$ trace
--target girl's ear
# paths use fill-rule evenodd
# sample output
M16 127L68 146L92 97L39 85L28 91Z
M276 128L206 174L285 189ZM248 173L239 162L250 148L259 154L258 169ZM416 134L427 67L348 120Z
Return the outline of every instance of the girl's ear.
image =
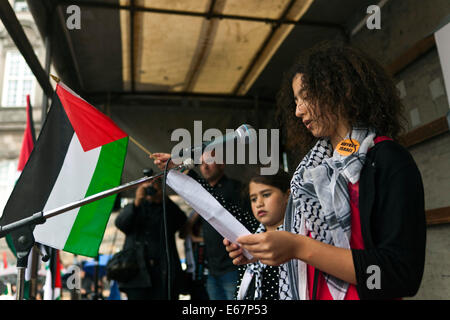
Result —
M290 194L290 189L288 189L285 193L286 201L288 201Z

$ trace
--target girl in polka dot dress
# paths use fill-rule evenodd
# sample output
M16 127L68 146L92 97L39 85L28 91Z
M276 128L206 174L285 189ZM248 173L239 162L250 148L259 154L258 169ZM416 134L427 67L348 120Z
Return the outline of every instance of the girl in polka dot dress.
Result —
M255 176L251 178L247 189L253 215L257 221L256 226L252 231L255 233L263 233L267 231L271 231L282 230L285 210L289 195L289 190L290 178L288 174L280 170L276 175L266 176ZM279 267L266 265L258 261L239 267L239 278L237 288L237 300L278 300L279 296ZM224 239L224 244L228 244L228 240Z

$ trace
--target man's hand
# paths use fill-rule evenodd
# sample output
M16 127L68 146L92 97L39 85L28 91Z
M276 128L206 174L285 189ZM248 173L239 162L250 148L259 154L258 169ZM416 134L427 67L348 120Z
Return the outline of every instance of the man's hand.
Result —
M172 156L168 153L153 153L152 157L151 158L155 159L154 162L155 166L156 164L160 170L164 170L167 160ZM168 166L168 169L171 169L175 167L175 165L171 160Z

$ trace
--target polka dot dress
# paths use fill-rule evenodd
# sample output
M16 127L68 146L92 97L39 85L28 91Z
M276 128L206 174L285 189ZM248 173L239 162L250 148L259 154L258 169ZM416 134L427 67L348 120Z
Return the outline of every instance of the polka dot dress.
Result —
M263 278L261 292L261 300L279 300L279 266L266 266L263 272ZM244 300L254 300L255 278L253 278L250 284L245 297ZM237 292L239 291L241 282L245 272L247 266L239 266L239 278L237 288Z
M264 270L263 274L262 289L262 295L261 300L279 300L279 266L267 266Z

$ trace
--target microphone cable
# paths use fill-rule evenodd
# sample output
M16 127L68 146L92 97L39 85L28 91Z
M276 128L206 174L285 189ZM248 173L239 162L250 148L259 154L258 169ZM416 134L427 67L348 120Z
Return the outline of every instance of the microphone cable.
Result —
M166 181L168 169L168 164L170 163L171 159L170 157L169 159L165 165L164 172L164 176L162 188L163 198L163 214L164 236L166 252L167 272L167 290L168 300L171 300L172 297L171 286L172 279L171 274L171 261L169 247L168 230L167 223L166 200Z

